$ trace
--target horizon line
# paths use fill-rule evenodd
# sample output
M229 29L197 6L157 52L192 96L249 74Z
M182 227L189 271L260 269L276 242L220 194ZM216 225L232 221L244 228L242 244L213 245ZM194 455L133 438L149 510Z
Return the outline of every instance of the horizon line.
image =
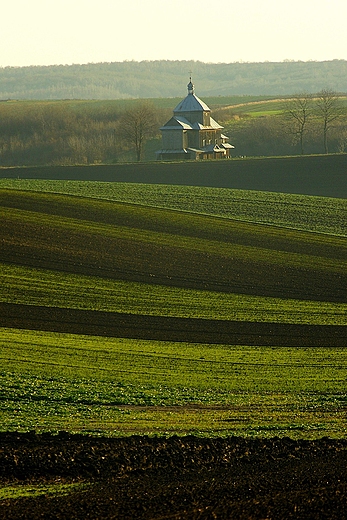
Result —
M338 61L346 63L347 59L339 58L334 58L332 59L325 59L321 60L317 59L309 59L305 60L295 59L271 60L257 61L251 61L239 60L228 62L214 62L197 60L171 59L170 60L164 59L154 59L142 60L128 59L117 61L104 61L77 63L60 63L42 64L20 65L0 65L0 69L12 68L51 67L63 67L84 66L95 65L131 63L135 64L148 63L156 63L161 62L174 63L178 62L185 63L198 63L206 65L234 65L238 64L242 65L253 64L271 64L294 63L322 63Z

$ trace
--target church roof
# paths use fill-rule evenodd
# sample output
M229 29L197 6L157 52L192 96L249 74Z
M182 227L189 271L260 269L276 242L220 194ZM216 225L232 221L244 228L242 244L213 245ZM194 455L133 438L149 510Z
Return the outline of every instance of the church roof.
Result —
M190 81L188 85L188 95L176 106L174 110L174 114L182 112L203 111L210 111L210 109L206 103L205 103L199 98L195 95L194 90L194 86L190 77Z
M166 124L159 129L162 130L183 130L181 129L188 130L203 130L222 129L223 127L216 122L213 118L210 118L210 126L205 126L197 122L191 123L185 118L181 116L173 116Z
M211 117L210 120L210 124L209 126L205 126L200 123L194 123L194 125L193 126L202 130L205 129L223 129L224 127L222 126L216 121Z
M164 129L166 130L171 129L182 129L189 130L194 129L192 125L188 120L183 117L179 117L173 116L162 128L161 126L161 130Z
M210 111L210 109L206 103L205 103L194 94L189 94L174 108L174 113L184 112L201 111Z

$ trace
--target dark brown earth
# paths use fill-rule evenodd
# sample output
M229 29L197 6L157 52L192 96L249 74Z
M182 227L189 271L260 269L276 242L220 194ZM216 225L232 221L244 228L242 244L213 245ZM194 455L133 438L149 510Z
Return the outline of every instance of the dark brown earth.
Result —
M91 485L87 488L62 496L42 496L0 501L0 517L8 520L21 519L139 519L293 519L317 519L342 520L347 517L347 441L324 438L316 441L294 441L288 438L258 439L251 440L235 437L224 439L202 439L194 437L153 438L136 436L127 438L95 438L61 432L57 435L30 433L26 434L10 433L0 434L0 481L4 484L14 483L85 482Z

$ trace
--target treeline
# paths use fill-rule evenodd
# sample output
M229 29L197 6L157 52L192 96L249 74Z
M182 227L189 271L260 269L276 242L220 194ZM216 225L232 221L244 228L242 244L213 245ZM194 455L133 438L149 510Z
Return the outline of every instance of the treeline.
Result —
M129 131L125 124L125 117L133 111L132 106L109 102L94 104L90 102L79 104L66 101L56 102L19 102L0 102L0 166L31 165L88 164L120 162L136 160L136 151L129 136ZM152 128L150 136L158 136L158 147L160 147L159 129L168 117L169 111L149 105L151 110ZM141 160L154 160L154 151L151 147L147 155L145 149ZM143 106L141 101L132 103L133 106Z
M229 110L225 111L224 120L225 132L229 135L238 155L257 156L274 156L308 154L347 153L347 111L346 98L337 95L333 90L324 89L313 96L306 93L298 94L282 102L282 109L274 114L251 117L248 113L230 114ZM223 111L219 111L220 119L223 125Z
M192 72L198 96L250 95L282 95L305 91L316 92L324 88L330 88L338 92L346 92L347 60L336 60L320 62L305 62L297 61L254 63L221 63L217 64L192 61L163 61L157 61L100 63L80 65L62 65L0 68L0 99L107 99L181 97L185 94L190 71Z
M101 102L88 101L84 102L56 101L48 102L12 101L0 103L0 166L61 165L111 163L137 161L154 161L155 151L161 149L161 140L160 127L168 120L172 113L172 109L162 108L148 101L135 100L130 102L105 101ZM276 111L274 115L247 115L247 108L242 113L236 108L217 109L211 113L224 127L224 133L228 135L231 143L235 146L234 156L264 156L347 152L347 106L341 98L333 96L336 103L330 110L328 128L324 136L324 117L317 109L318 97L308 99L309 104L308 108L302 108L300 102L306 99L298 97L281 102L282 110ZM305 125L297 123L305 111Z
M294 134L287 121L283 118L279 116L265 116L257 118L250 118L246 117L235 124L228 124L225 129L225 133L230 136L230 140L235 147L235 155L252 157L263 156L269 157L274 156L297 155L301 155L300 143L298 137ZM326 153L324 145L323 124L317 117L311 121L304 138L304 143L303 152L305 155ZM328 149L329 153L347 153L347 118L343 118L331 128L328 138L329 145Z

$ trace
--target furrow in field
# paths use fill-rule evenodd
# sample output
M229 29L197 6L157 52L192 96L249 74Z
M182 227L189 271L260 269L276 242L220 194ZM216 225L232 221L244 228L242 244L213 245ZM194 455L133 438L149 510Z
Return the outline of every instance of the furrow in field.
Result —
M89 220L85 220L86 214L64 216L65 197L50 196L54 204L58 204L60 215L47 213L46 201L43 208L3 210L0 234L2 262L98 277L215 291L287 298L342 302L346 301L347 272L346 265L347 249L346 240L340 237L330 237L248 224L228 221L216 218L181 214L171 211L145 208L107 203L109 214L114 210L113 219L103 222L93 211L94 200L91 204Z
M199 319L176 318L161 316L131 315L131 314L92 311L0 303L0 327L17 328L100 336L182 342L239 345L315 347L321 346L334 347L346 345L347 327L343 326L296 325L292 324L246 322Z

